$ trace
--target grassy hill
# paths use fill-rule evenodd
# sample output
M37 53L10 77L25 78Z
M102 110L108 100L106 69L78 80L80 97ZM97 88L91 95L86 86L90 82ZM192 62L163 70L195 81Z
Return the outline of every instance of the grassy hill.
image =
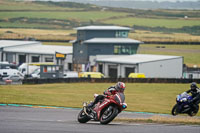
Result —
M109 25L119 25L133 27L138 30L154 30L168 32L181 32L200 35L200 14L200 10L189 10L191 11L183 10L145 10L129 9L117 8L99 7L89 4L84 4L69 2L33 2L35 1L29 2L16 1L10 0L6 1L0 0L0 28L28 28L51 29L68 29L73 28L78 26L94 24ZM192 32L185 29L190 29L193 28Z

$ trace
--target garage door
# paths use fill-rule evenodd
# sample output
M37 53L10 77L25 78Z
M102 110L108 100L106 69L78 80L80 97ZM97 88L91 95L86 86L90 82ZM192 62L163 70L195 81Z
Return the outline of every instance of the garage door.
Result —
M113 78L117 78L117 74L118 76L117 71L117 66L115 65L109 65L109 77Z
M131 68L130 67L126 67L125 70L125 75L127 78L130 73L134 73L135 71L135 67Z

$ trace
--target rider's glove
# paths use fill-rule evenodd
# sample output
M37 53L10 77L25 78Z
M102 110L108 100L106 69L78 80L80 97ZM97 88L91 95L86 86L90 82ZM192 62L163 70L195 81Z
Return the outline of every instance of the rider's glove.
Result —
M108 95L108 91L107 90L103 92L104 95Z
M188 102L190 105L193 101L194 100L188 100Z

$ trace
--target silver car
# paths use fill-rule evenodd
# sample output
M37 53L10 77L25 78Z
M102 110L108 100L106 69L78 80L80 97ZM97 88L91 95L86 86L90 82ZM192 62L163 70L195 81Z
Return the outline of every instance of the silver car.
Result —
M23 80L24 78L18 75L9 75L8 77L4 77L3 80L3 81L12 80L14 82L18 82Z

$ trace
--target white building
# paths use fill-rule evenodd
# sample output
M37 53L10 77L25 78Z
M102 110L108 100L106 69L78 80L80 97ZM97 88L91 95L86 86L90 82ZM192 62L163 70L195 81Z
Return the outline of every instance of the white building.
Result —
M46 45L42 45L41 42L35 41L19 41L13 40L15 41L5 40L0 40L0 62L6 61L10 63L13 63L19 65L23 63L42 62L54 62L56 63L55 53L58 52L64 54L66 54L65 66L68 67L69 63L71 66L72 60L72 56L71 58L72 52L72 46L58 46Z
M113 78L120 77L128 77L128 74L132 72L137 73L143 73L145 74L147 78L181 78L183 75L183 57L181 56L173 56L159 55L139 54L136 54L132 55L99 55L91 57L90 56L90 61L94 63L95 61L97 66L97 71L104 73L106 77L115 77Z

